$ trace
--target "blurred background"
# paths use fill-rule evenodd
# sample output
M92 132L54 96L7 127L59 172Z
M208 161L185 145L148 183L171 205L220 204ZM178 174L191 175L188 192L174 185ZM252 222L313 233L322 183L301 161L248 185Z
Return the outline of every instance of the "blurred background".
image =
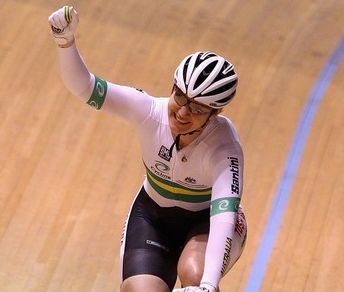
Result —
M90 71L112 82L141 88L153 96L168 96L171 90L174 70L184 56L198 50L212 50L227 57L235 66L239 76L237 96L223 113L233 121L239 131L245 154L244 191L242 201L248 223L248 240L242 257L221 283L221 292L242 291L255 279L251 274L267 224L271 218L275 198L281 181L293 180L285 209L281 210L281 222L269 256L266 270L259 268L264 274L259 291L344 291L344 218L344 116L343 89L344 65L340 58L330 59L343 42L344 2L340 0L317 1L263 0L259 1L219 0L164 0L88 1L2 0L0 12L0 102L0 291L119 291L119 249L122 227L132 200L143 180L144 170L134 129L119 118L94 110L68 92L59 78L55 44L50 35L47 19L51 13L67 3L77 9L80 19L77 35L77 44ZM327 89L317 99L320 103L308 132L296 176L283 176L300 118L314 88L319 84ZM326 65L333 74L328 80L318 79Z

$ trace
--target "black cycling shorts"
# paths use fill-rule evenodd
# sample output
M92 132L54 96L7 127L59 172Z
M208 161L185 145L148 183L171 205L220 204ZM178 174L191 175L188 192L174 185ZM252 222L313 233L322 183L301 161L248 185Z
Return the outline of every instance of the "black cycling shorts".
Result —
M177 276L177 266L179 257L185 245L189 239L195 235L209 233L210 212L209 208L198 212L189 211L178 207L161 207L151 199L142 187L131 208L124 231L122 242L121 254L122 262L122 281L134 275L147 274L154 275L164 280L172 291L175 284Z

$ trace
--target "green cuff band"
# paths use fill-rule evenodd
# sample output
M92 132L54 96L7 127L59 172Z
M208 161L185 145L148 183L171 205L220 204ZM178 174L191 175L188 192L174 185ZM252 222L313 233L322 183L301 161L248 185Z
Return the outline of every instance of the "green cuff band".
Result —
M107 91L107 82L104 80L96 76L95 77L95 83L93 91L91 96L87 103L88 104L93 107L97 109L97 110L101 109L102 106L105 100L106 95Z
M240 198L236 197L225 197L227 198L223 198L217 199L211 202L211 206L210 215L211 216L221 213L226 212L237 212L239 208L240 200Z

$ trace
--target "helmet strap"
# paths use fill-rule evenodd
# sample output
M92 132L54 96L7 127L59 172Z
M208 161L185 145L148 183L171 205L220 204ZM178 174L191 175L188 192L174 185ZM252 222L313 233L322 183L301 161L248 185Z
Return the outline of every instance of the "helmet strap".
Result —
M179 147L180 136L183 134L178 134L175 139L169 150L169 156L172 157L172 154L174 146L176 146L176 149L179 150L180 146Z

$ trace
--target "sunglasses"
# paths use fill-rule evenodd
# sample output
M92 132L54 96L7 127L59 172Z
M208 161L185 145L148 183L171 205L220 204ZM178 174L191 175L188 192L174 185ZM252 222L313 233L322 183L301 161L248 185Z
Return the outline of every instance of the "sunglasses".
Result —
M174 94L174 99L179 106L186 106L189 112L196 115L200 115L207 114L213 111L213 109L204 105L195 102L191 99L186 96L177 86L174 86L173 90Z

